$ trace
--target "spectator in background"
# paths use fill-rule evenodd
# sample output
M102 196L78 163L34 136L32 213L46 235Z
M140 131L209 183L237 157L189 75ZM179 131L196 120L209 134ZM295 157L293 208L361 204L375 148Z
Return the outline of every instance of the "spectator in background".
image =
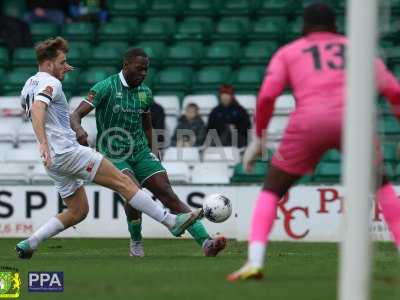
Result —
M247 146L248 135L248 131L251 127L250 117L246 110L239 104L234 95L234 88L230 85L224 85L220 87L219 96L220 104L213 109L209 117L208 126L208 130L212 129L216 130L223 146L236 146L240 148ZM232 145L236 141L232 138L237 134L237 145Z
M184 147L201 146L203 143L206 133L206 128L204 123L199 114L199 107L194 103L189 103L185 109L185 113L179 118L178 123L171 141L172 146ZM195 140L191 140L187 133L183 132L183 130L193 132ZM182 134L179 134L179 130L182 130Z
M164 110L162 106L155 102L153 102L153 103L150 107L152 126L155 131L157 135L157 140L159 147L160 148L164 148L165 139L164 136L163 132L165 131L165 114ZM157 133L158 129L160 131L158 135Z
M18 47L30 47L33 45L29 27L26 23L22 21L15 17L11 16L5 15L3 11L3 8L0 4L0 38L7 48L11 51Z
M107 21L108 17L108 13L106 7L106 0L70 0L69 10L69 14L74 21L97 21L103 23Z
M40 22L51 22L56 24L62 26L68 13L69 0L26 0L26 5L28 9L28 13L24 17L25 22L29 23Z

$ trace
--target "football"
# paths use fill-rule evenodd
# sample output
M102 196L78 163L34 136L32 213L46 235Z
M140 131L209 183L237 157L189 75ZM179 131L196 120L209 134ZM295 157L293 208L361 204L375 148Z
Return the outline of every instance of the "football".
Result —
M205 217L210 221L216 223L220 223L226 221L230 217L232 212L232 208L231 201L226 197L220 194L211 194L204 199L203 206L203 212Z

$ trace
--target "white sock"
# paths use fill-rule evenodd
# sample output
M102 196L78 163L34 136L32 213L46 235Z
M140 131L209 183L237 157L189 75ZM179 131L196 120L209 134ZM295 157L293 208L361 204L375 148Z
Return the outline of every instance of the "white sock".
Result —
M248 248L248 261L251 266L258 268L262 268L264 264L265 252L266 247L265 243L257 241L254 241L249 243Z
M40 243L44 240L49 238L57 234L65 229L65 227L60 220L56 217L52 217L35 232L34 232L32 236L28 238L28 241L32 249L36 249Z
M176 215L171 214L165 210L165 208L161 206L158 202L154 201L151 197L141 190L138 190L136 194L129 200L129 204L134 208L144 213L152 218L157 221L161 223L170 229L175 225L176 221Z

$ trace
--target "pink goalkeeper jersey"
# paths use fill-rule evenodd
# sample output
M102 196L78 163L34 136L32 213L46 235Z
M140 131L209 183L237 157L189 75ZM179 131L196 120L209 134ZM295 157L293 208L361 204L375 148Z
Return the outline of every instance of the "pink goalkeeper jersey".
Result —
M270 61L258 96L256 114L256 133L258 137L262 137L262 132L267 126L272 116L275 100L283 91L287 85L292 89L296 102L296 111L291 115L292 122L295 117L303 120L317 114L342 113L344 100L346 75L345 68L345 57L347 38L341 35L327 32L315 32L299 39L279 49ZM396 115L400 117L400 110L398 106L400 102L400 85L394 76L386 68L381 60L377 58L377 64L378 89L381 94L389 99Z

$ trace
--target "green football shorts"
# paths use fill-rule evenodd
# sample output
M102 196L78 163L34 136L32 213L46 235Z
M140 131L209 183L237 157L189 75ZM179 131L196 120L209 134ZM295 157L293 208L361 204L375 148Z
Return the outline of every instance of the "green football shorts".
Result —
M148 148L142 150L123 160L107 157L120 171L128 170L133 173L136 179L141 185L149 178L155 174L162 172L166 172L159 159Z

